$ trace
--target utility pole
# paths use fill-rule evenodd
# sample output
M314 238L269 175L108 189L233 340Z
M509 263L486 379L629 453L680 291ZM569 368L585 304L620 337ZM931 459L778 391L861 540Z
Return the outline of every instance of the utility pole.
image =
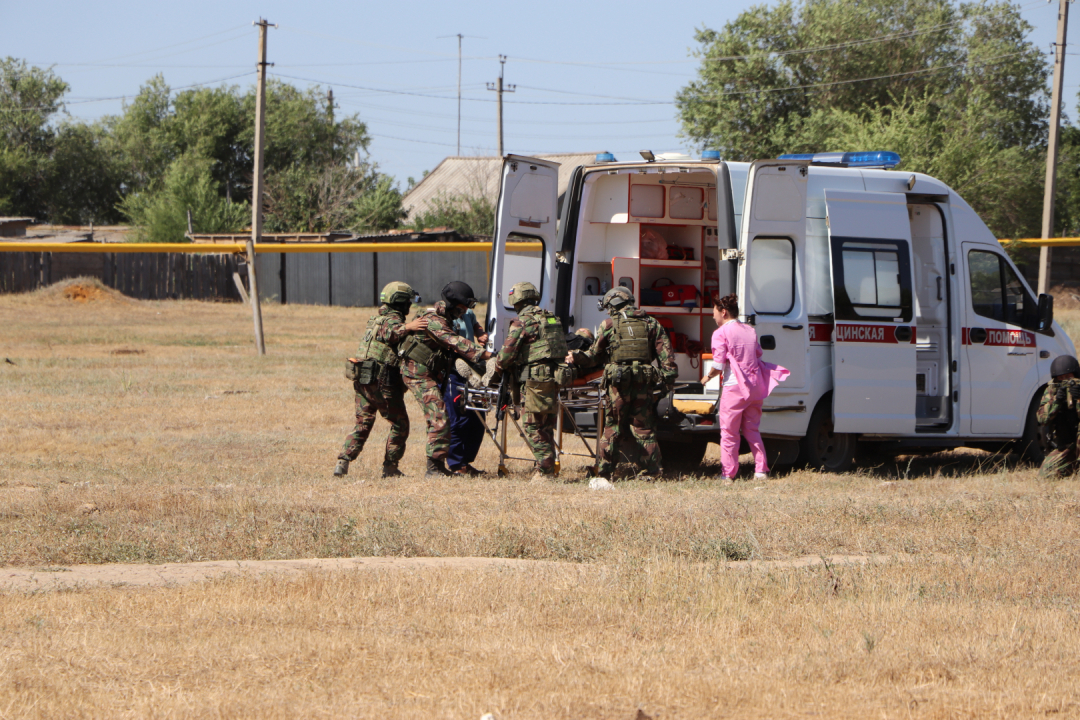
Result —
M256 262L254 244L261 241L264 186L263 179L263 163L265 120L266 47L267 29L271 24L261 18L254 25L259 26L259 42L257 70L258 75L257 86L254 149L254 164L252 194L252 233L246 244L250 298L253 315L255 337L258 355L266 355L263 333L263 324L257 283Z
M1044 203L1041 238L1046 239L1051 237L1053 230L1055 199L1056 169L1058 157L1058 145L1064 69L1069 0L1059 0L1059 8L1053 77L1051 114L1048 143L1046 174L1044 189ZM1051 248L1043 245L1040 249L1038 284L1038 294L1049 292L1051 279L1050 272Z
M443 39L456 37L458 41L458 65L457 88L457 155L460 156L461 152L461 120L462 98L462 41L465 36L460 33L438 37L438 39ZM475 36L467 36L471 38L482 39Z
M457 144L456 155L460 157L461 115L461 108L462 96L461 91L462 69L462 45L463 35L459 32L457 35L458 41L458 66L457 89Z
M503 79L504 68L507 57L499 54L500 68L500 73L496 83L487 83L487 90L497 92L497 113L498 135L498 155L500 158L504 156L503 145L503 104L502 97L504 92L511 93L515 91L516 86L512 84L504 86Z

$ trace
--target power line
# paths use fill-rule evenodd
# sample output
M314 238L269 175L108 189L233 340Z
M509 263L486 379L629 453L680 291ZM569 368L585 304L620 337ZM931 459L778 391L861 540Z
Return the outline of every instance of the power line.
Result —
M257 71L249 71L237 75L173 88L169 88L169 94L179 91L216 84L256 74ZM62 100L56 103L57 108L68 105L85 104L91 103L131 99L139 95L130 95L109 97L74 99L76 100ZM14 109L33 111L37 110L50 109L50 106L22 106Z
M197 42L228 33L231 33L241 29L248 29L248 25L243 25L234 27L175 44L143 51L116 56L99 61L104 63L131 57L136 57L142 55L153 54L165 50Z
M514 56L514 61L542 64L561 65L611 70L639 72L650 72L657 74L688 76L684 73L660 73L624 66L658 65L667 65L694 62L714 62L756 59L768 57L831 51L848 47L891 41L897 39L907 39L969 22L971 18L965 18L960 20L920 29L885 34L836 44L780 51L771 51L740 55L723 56L712 58L689 58L676 60L654 61L606 62L597 63L540 59ZM1045 4L1043 0L1033 0L1025 5L1019 6L1019 10Z
M49 67L76 67L99 68L137 68L160 69L190 69L197 68L206 69L210 68L217 69L230 69L235 68L246 67L249 65L222 65L218 64L206 65L165 65L151 64L147 65L131 64L104 64L82 63L55 63L51 64L45 63L31 63L38 66L45 65L49 65Z
M781 88L770 88L753 90L724 92L707 95L694 95L695 99L717 99L724 96L733 95L742 95L778 92L823 87L830 87L840 85L911 76L926 73L931 73L968 65L975 67L984 67L994 64L992 61L1024 54L1027 50L994 56L984 61L968 61L942 66L898 73L863 78L798 85Z
M722 92L705 95L694 95L700 99L717 99L721 97L781 92L814 88L835 86L933 73L964 66L981 67L992 65L995 61L1027 53L1028 49L977 60L971 60L940 66L884 75L788 86L780 88L768 88ZM675 100L649 100L602 102L514 101L507 100L507 104L528 105L572 106L620 106L643 105L675 105ZM406 91L351 85L338 83L335 85L381 93L422 97L444 100L453 100L453 97ZM280 74L275 76L306 82L321 84L331 84L323 81ZM462 98L471 102L496 102L496 100L484 98Z

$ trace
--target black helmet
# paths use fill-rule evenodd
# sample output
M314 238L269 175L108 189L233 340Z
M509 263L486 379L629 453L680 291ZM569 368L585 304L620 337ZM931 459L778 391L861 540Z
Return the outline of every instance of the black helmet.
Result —
M454 281L447 284L442 291L442 296L445 301L452 305L463 305L470 308L474 307L477 303L472 287L466 283L459 281Z
M1052 377L1057 377L1065 374L1072 373L1080 378L1080 363L1075 357L1067 355L1063 355L1055 358L1051 365L1050 373Z

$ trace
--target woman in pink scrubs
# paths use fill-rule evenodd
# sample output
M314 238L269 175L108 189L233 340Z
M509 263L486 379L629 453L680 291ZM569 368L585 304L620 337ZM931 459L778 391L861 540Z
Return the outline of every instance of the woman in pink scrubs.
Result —
M741 435L746 438L755 459L755 479L767 478L768 468L765 451L759 430L763 402L775 386L790 374L787 369L761 360L762 352L754 328L738 320L738 297L734 293L721 298L713 298L713 317L719 327L712 335L712 368L702 379L703 384L723 372L723 378L718 412L721 435L721 463L724 482L731 482L739 472L738 454Z

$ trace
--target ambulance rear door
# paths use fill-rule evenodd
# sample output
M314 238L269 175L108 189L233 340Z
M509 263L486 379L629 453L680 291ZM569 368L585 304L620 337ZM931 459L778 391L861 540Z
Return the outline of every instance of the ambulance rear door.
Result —
M517 315L509 302L509 293L515 282L528 281L537 287L541 296L540 307L553 311L555 295L555 268L558 184L559 163L523 156L509 155L504 159L496 218L495 241L492 250L488 310L486 327L489 334L489 347L501 347L510 323Z
M829 236L835 325L833 352L834 394L834 431L843 433L908 434L915 432L916 404L916 342L914 320L911 231L906 198L903 194L825 190Z
M742 217L742 271L738 276L738 291L743 319L754 324L763 353L763 360L786 367L791 373L766 402L766 407L797 404L784 396L790 394L801 395L807 383L808 368L809 328L802 281L806 260L807 162L770 160L754 162L750 169ZM775 431L794 421L790 413L772 418ZM714 327L710 321L705 327Z

